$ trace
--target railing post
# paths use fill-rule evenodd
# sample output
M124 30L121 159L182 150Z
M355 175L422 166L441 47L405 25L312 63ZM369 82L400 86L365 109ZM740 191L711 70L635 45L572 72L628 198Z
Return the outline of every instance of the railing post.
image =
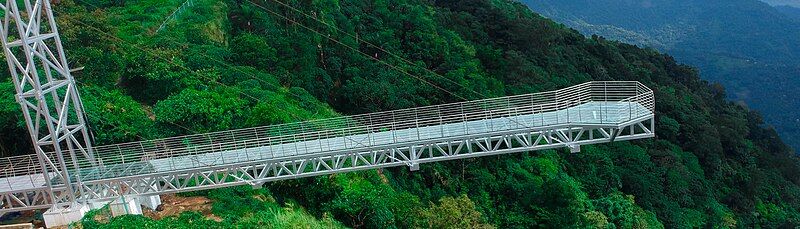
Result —
M584 109L580 106L582 105L580 100L579 99L577 107L578 109L578 118L579 118L578 122L583 123L582 118L582 113L583 115L582 109Z
M637 117L639 117L640 116L638 106L641 105L640 97L638 96L640 96L638 88L638 86L637 84L635 91L636 89L636 98L637 98L636 100L637 104L636 109Z
M532 126L535 126L535 116L536 112L535 111L535 107L534 94L530 94L531 116L531 122L530 122Z
M602 103L606 104L607 105L608 100L607 86L607 82L604 81L603 84L603 99ZM608 115L608 106L606 106L605 110L606 115ZM601 113L603 112L601 109Z
M14 190L14 186L12 186L10 182L10 178L15 175L14 172L15 174L14 163L13 165L9 158L6 158L8 161L10 169L10 176L9 173L8 175L9 171L5 171L7 175L6 174L6 178L5 178L8 183L10 189L13 190ZM31 180L32 185L33 184L32 177L33 176L30 176Z
M255 147L261 147L261 140L258 134L258 128L253 128L255 138L254 140L256 144ZM263 154L259 152L259 157L262 161L264 159L263 156ZM245 147L247 147L247 144L245 144Z
M604 119L603 112L604 114L603 108L604 110L604 102L598 101L600 107L599 112L600 120L600 124L604 124Z
M545 125L544 122L545 117L544 119L543 103L541 106L540 104L540 113L539 113L541 117L541 126L544 126Z
M303 147L305 152L303 153L306 154L308 153L308 148L307 131L305 127L307 127L304 125L308 122L300 122L299 124L301 127L302 138L301 140L303 143L304 147ZM295 144L297 144L296 142Z
M507 103L507 108L506 106L507 112L507 116L511 116L511 110L510 97L506 97ZM512 120L514 119L508 118L509 125L506 125L510 128L508 129L511 129L511 125L515 123L510 123L514 121ZM516 115L513 116L516 118Z
M440 137L445 137L444 134L443 117L442 119L441 106L439 105L437 105L437 110L439 118L440 133Z
M272 142L273 137L271 136L267 136L267 142L270 154L270 156L269 158L271 159L275 157L274 154L275 153L274 150Z
M560 90L556 90L553 94L555 101L555 108L556 120L556 124L560 124L560 107L559 96L558 91Z
M421 137L419 129L419 123L418 112L418 108L414 108L415 120L415 128L417 135L418 139L416 140L421 140Z
M393 143L397 143L397 140L396 133L398 130L396 129L395 112L396 111L391 111L392 119L391 127L392 131L391 131L392 133Z
M465 103L460 103L460 110L462 118L462 122L464 126L464 133L465 135L469 135L469 133L466 114L464 111L464 109L463 104Z
M487 128L488 132L490 132L494 130L493 114L492 110L490 108L488 111L488 119L485 119L485 121Z
M369 124L367 128L369 144L369 146L373 146L374 144L374 133L372 115L370 112L367 116L369 120Z
M568 124L571 123L571 118L570 109L571 101L567 100L569 101L566 101L567 105L566 104L567 115L567 119L566 123Z
M347 145L347 132L346 134L345 130L349 129L349 123L346 118L344 120L346 125L342 130L341 129L342 133L341 137L343 141L344 149L349 149Z
M322 138L323 140L322 132L324 131L318 131L317 134L317 139L318 143L320 152L326 151L325 150L322 144Z
M633 109L631 100L629 100L627 104L628 104L629 116L629 117L628 121L632 120L632 116L633 110L631 109Z

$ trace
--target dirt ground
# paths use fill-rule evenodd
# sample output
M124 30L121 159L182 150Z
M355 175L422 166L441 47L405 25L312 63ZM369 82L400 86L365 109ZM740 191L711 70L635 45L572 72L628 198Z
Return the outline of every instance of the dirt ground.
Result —
M41 219L41 217L37 217L37 214L40 214L41 211L32 210L30 211L25 211L17 213L10 213L1 218L0 219L0 225L8 226L7 228L16 228L8 225L16 225L14 224L24 225L28 223L32 224L34 227L32 228L37 228L44 227L44 223ZM4 227L0 226L0 229L7 229Z
M177 216L186 211L194 211L199 212L204 215L207 219L219 222L223 220L211 212L211 200L205 197L198 196L194 197L182 197L171 194L161 196L162 205L160 205L156 211L154 211L147 209L143 209L145 217L158 220L164 218L164 217Z

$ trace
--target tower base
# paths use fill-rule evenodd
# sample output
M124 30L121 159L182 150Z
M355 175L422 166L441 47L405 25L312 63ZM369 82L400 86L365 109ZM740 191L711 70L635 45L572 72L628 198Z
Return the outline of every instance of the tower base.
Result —
M123 196L109 203L109 208L113 217L125 215L139 215L143 214L142 211L141 202L139 198L134 196L126 196L128 197Z
M567 147L569 148L571 153L580 153L581 151L581 146L579 145L571 145Z
M161 199L159 195L152 195L148 196L139 196L138 198L141 205L151 210L157 210L158 206L162 205Z
M43 213L43 217L46 227L51 228L51 227L66 226L76 222L80 221L86 213L90 210L88 206L78 203L74 203L68 207L53 207Z

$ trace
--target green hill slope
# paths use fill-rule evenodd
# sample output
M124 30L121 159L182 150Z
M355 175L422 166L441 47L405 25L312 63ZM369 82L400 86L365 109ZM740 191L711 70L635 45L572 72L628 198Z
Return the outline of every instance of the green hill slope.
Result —
M776 10L784 14L784 15L797 22L800 23L800 6L799 6L798 6L778 5L780 6L775 6Z
M148 1L96 2L62 0L57 14L74 65L88 69L78 76L95 131L103 134L102 143L244 127L374 111L550 90L592 80L640 80L657 93L657 139L588 146L579 155L556 150L486 157L421 165L421 171L409 172L407 168L395 168L268 183L263 191L247 191L248 187L210 191L191 195L206 195L215 202L212 211L221 216L221 222L204 220L196 214L153 221L139 216L117 218L105 223L86 219L85 228L125 226L136 227L279 227L275 220L283 216L310 222L296 227L423 228L462 228L595 227L610 228L757 227L792 227L800 224L800 178L800 162L771 129L765 128L759 115L727 100L723 87L699 80L696 70L656 51L584 35L535 14L522 4L501 0L436 1L338 1L288 2L297 11L272 1L230 1L196 0L196 5L156 34L159 18L171 14ZM3 119L2 137L24 139L25 132L11 119ZM0 113L12 115L14 100L1 100Z
M795 90L800 84L797 78L800 68L800 28L800 22L792 16L792 7L774 7L756 0L721 0L699 1L684 0L674 1L659 0L647 1L605 0L523 0L535 11L574 28L587 35L596 34L612 39L658 49L676 57L680 62L696 66L704 79L723 84L729 90L729 97L763 113L768 123L776 128L787 143L800 149L800 122L797 118L800 96ZM784 1L780 4L791 4L791 1ZM777 4L782 1L773 1Z

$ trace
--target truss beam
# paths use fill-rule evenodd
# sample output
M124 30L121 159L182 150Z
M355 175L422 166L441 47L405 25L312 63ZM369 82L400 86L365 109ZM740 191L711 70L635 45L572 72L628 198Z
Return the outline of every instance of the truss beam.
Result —
M36 189L23 193L0 193L4 205L30 208L46 203L66 206L78 200L76 194L81 192L68 185L59 187L52 184L52 180L60 180L68 184L81 181L79 176L72 178L66 171L80 169L77 162L88 162L94 165L94 156L91 148L90 137L84 114L84 109L73 78L70 72L49 0L8 0L1 6L3 17L0 26L0 39L16 91L16 98L24 118L41 167L41 172L45 177L47 189ZM55 154L46 154L46 152L55 152ZM21 201L24 196L27 200Z
M289 157L278 159L179 171L83 182L81 189L87 191L81 195L94 200L109 200L128 195L145 195L176 193L242 185L258 186L266 182L364 170L400 166L416 167L420 164L425 163L547 149L560 148L655 137L651 127L654 120L650 115L628 125L603 127L595 126L578 126L562 128L500 132L482 136L466 136L462 138L440 139L411 144L369 148L365 150L339 154L330 154L308 155L301 157Z

